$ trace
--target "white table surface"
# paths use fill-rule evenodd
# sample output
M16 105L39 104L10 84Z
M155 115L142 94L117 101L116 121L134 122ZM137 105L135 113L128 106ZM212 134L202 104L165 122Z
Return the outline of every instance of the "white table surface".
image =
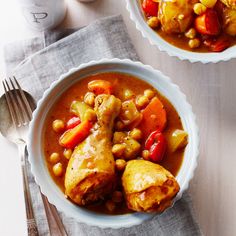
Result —
M128 28L129 33L142 62L160 70L165 74L172 78L173 81L180 86L182 90L187 96L188 100L192 105L193 109L197 116L197 121L200 128L200 132L201 140L199 162L194 178L191 182L190 189L197 218L204 234L211 236L229 236L236 235L236 137L236 60L215 64L204 65L199 63L192 64L188 62L183 62L175 58L171 58L165 53L160 52L156 47L150 45L148 41L142 38L141 34L136 30L133 22L129 19L129 15L125 7L125 1L109 0L98 0L94 3L88 4L83 4L73 0L68 0L68 13L64 21L60 27L77 27L87 25L95 19L114 14L122 14ZM0 214L0 235L5 236L22 236L26 235L26 229L24 203L20 167L20 161L17 155L17 151L15 147L0 136ZM37 33L30 31L25 25L17 4L12 0L2 2L0 10L0 76L1 80L5 76L3 59L3 46L8 42L36 35ZM0 85L0 93L2 93L2 88Z

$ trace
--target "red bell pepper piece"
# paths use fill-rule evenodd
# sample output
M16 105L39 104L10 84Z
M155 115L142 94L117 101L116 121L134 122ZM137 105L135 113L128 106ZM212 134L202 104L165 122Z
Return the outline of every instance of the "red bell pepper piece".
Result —
M144 0L142 4L143 11L145 12L147 16L157 16L158 10L158 3L151 0Z
M195 18L195 27L198 32L205 35L209 35L214 36L219 34L221 29L217 13L215 10L211 9L207 9L206 12L199 16Z
M231 44L229 40L228 39L223 37L224 38L212 39L208 39L204 40L204 44L208 47L209 47L211 51L215 52L219 52L223 51L229 47L230 47Z
M145 145L145 149L149 150L150 153L149 157L150 161L158 163L158 162L162 161L167 149L167 143L164 135L158 130L155 131L151 133L146 141Z
M59 144L64 147L72 149L81 142L88 136L93 125L90 121L86 120L84 121L73 128L68 130L63 133L59 140Z
M224 38L219 38L221 39L218 39L210 45L210 47L211 51L215 52L219 52L223 51L229 47L230 47L230 42L229 40Z
M66 125L66 129L68 129L66 130L74 128L76 126L81 123L81 121L79 117L77 116L75 116L70 119L68 121Z

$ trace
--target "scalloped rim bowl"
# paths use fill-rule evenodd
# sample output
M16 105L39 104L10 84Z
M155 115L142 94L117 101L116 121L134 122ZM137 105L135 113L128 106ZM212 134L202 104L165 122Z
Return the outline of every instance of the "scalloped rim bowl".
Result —
M160 51L164 51L170 56L178 57L181 60L188 60L191 62L200 62L204 64L209 63L216 63L222 61L227 61L231 59L236 58L236 45L229 48L219 53L203 53L193 52L181 49L172 45L159 36L157 33L148 26L144 19L140 4L140 0L126 0L126 7L130 14L130 18L134 21L137 29L141 32L143 37L148 39L151 44L158 47Z
M198 129L195 120L195 115L193 114L191 106L187 103L185 95L180 91L178 86L172 83L169 78L165 76L159 71L155 70L151 67L138 62L134 62L130 60L110 59L104 59L99 61L93 61L86 64L82 64L78 67L72 69L67 73L61 76L58 80L51 84L50 88L46 90L42 98L38 103L37 109L33 112L33 119L30 125L30 130L28 143L29 159L31 166L31 170L35 178L36 183L40 186L42 193L47 196L49 201L68 216L73 218L78 221L91 225L98 226L102 228L118 228L129 227L139 224L148 219L152 218L155 214L133 213L122 215L106 215L92 212L78 206L67 200L62 192L52 179L48 170L44 159L44 155L42 147L42 135L46 116L54 103L67 89L82 78L96 73L109 72L116 72L127 73L137 77L149 83L169 99L176 109L181 118L184 128L189 133L189 143L186 148L183 163L179 172L176 178L180 185L180 190L174 201L180 199L184 191L188 188L189 182L193 176L197 163L199 140Z

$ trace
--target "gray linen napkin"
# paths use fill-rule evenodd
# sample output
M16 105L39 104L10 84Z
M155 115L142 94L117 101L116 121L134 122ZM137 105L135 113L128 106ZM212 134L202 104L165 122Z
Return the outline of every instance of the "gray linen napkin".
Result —
M121 16L112 16L96 21L90 25L73 33L73 30L53 31L48 33L44 33L39 37L10 44L5 46L5 55L6 67L9 75L14 74L24 89L32 94L38 100L53 81L59 78L62 73L66 72L71 68L77 66L82 63L103 58L129 58L133 60L138 60L138 57L128 35L127 31ZM193 236L201 235L200 229L194 218L191 199L186 192L182 198L176 203L174 207L168 210L164 213L156 216L151 220L140 225L130 228L117 230L107 229L102 229L85 225L70 218L65 217L63 213L60 213L61 217L69 235L77 235L116 236L120 235L127 236L149 236L162 235L169 236L173 235L178 236ZM40 235L49 235L49 232L42 202L38 188L31 174L30 176L30 186L33 197L33 204ZM69 34L71 35L63 37Z

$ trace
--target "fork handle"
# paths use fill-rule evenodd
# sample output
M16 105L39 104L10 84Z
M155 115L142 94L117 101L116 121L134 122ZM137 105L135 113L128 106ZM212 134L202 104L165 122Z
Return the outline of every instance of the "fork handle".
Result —
M25 150L26 144L24 143L19 143L18 146L18 148L21 160L21 165L23 180L24 195L26 211L27 222L27 226L28 236L39 236L37 226L34 215L33 210L31 197L29 187L28 176L27 178L26 161Z

